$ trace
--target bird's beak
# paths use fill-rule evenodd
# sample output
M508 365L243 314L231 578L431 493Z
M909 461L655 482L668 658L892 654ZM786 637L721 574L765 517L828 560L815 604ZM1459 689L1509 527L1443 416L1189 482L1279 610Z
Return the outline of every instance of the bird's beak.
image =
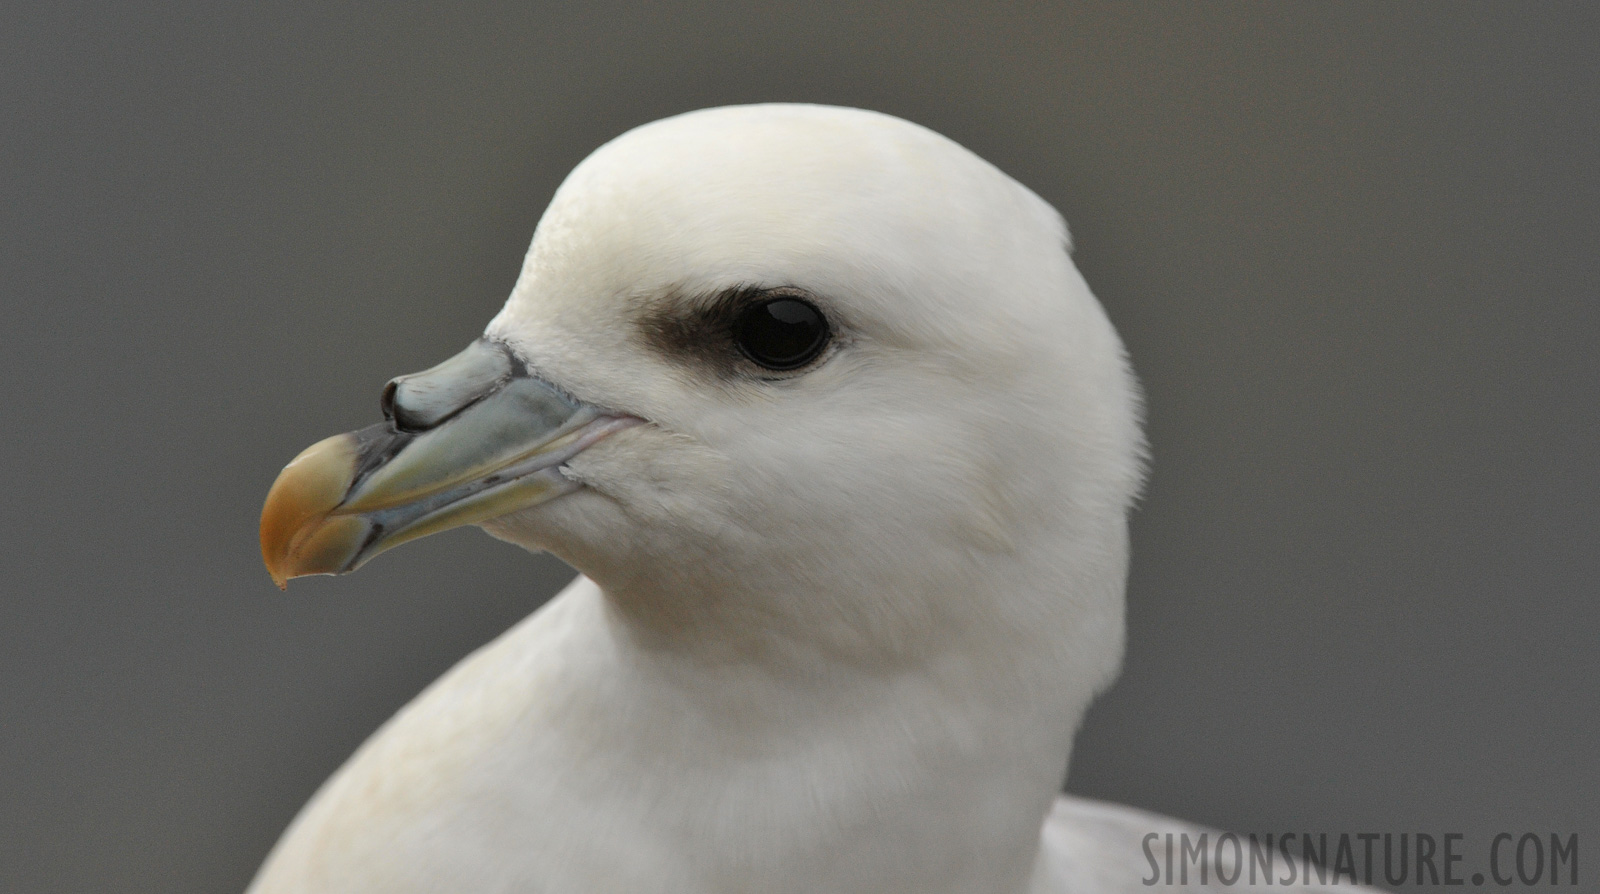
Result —
M535 376L503 344L481 340L433 369L392 380L383 393L384 423L329 438L307 448L283 469L269 492L262 512L260 534L265 566L281 589L292 577L350 572L378 553L405 542L454 527L484 521L555 498L579 487L560 473L559 466L598 441L641 420L580 403Z

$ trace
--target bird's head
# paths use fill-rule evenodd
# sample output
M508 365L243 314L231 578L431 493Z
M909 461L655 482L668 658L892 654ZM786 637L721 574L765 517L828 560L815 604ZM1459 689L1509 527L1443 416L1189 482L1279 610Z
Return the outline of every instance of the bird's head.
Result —
M965 149L930 131L881 114L823 107L772 105L703 110L643 126L600 148L570 174L540 222L514 293L478 343L435 369L394 380L384 394L385 423L318 443L287 467L269 495L262 522L263 555L275 579L349 571L390 546L448 527L476 523L500 538L562 556L635 611L670 624L704 613L739 613L753 620L798 614L842 644L914 639L931 622L956 620L964 609L947 595L1008 586L1077 593L1096 577L1120 600L1127 509L1140 482L1137 390L1115 333L1070 260L1064 223L1044 201Z

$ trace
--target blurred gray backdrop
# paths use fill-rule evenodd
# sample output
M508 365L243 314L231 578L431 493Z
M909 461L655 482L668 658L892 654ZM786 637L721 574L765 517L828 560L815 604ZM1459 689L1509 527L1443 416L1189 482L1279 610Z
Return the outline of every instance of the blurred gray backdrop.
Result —
M1600 8L1592 4L737 4L88 4L8 3L0 11L0 295L4 302L4 489L0 512L0 890L11 892L237 892L296 809L371 730L453 662L540 604L571 575L556 559L529 556L469 528L407 546L349 578L300 581L282 595L260 567L255 527L261 499L280 466L310 441L375 420L383 381L441 360L472 340L506 296L540 211L567 170L627 127L698 107L767 99L873 107L933 127L988 158L1062 209L1074 230L1078 262L1125 337L1147 390L1155 475L1136 518L1127 670L1082 730L1068 788L1220 826L1259 831L1462 831L1472 867L1495 831L1579 831L1586 878L1600 871L1600 651L1600 470L1593 447L1600 428Z

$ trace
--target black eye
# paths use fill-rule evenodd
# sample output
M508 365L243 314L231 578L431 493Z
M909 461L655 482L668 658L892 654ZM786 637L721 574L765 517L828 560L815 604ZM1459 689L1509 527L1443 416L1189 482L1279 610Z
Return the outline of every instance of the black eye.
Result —
M760 302L743 311L735 322L734 335L736 343L750 359L766 368L779 371L796 369L813 360L827 344L829 331L826 320L813 305L795 298L782 297Z

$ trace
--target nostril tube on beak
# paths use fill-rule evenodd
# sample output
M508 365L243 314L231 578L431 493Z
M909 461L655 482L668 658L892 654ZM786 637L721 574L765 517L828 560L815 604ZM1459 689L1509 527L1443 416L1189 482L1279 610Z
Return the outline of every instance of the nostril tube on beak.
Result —
M391 379L384 387L380 400L380 406L382 413L386 420L395 421L395 397L397 390L397 379Z
M511 379L514 367L507 348L496 342L479 340L455 356L428 370L395 378L386 385L380 402L384 413L399 431L418 432L432 428L469 406L501 388Z

